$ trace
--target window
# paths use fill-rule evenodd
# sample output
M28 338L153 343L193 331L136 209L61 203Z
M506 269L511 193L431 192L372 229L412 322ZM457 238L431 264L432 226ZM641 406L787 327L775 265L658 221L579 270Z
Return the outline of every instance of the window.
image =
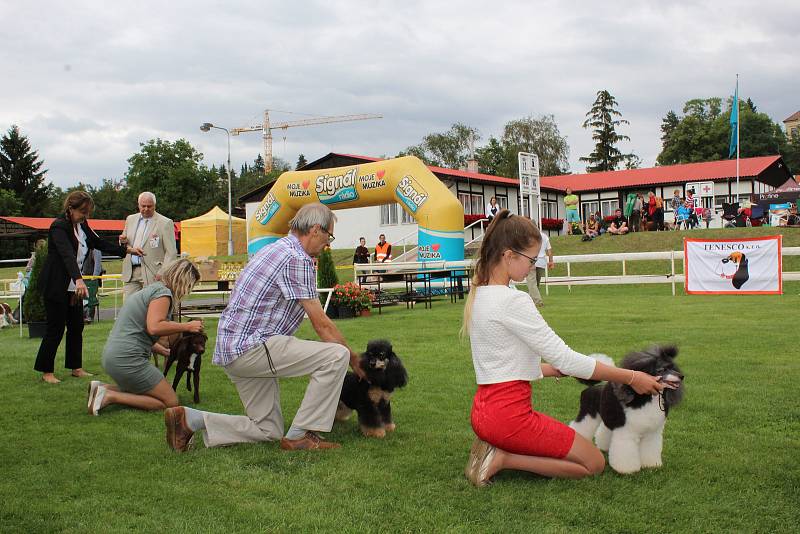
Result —
M409 215L405 210L396 203L381 205L380 208L380 225L387 225L408 224L415 224L416 222L413 216Z
M612 200L603 200L600 202L601 206L601 213L603 217L614 215L615 210L619 209L619 199L614 199Z
M397 215L396 204L386 204L380 206L381 225L397 225Z
M557 218L557 202L549 200L542 200L542 218Z
M400 211L401 215L401 224L414 224L417 222L416 221L412 215L411 215L398 204L397 206Z
M589 201L581 203L581 213L582 221L586 221L589 219L589 215L596 213L600 209L600 205L598 201Z
M497 202L500 207L500 209L508 209L508 198L504 196L497 196L495 197L497 201Z
M481 215L485 214L485 207L483 201L483 194L469 193L458 192L458 198L464 208L464 213L467 215Z
M530 216L528 207L529 201L528 197L523 197L525 198L522 198L522 206L520 210L520 214L524 216Z

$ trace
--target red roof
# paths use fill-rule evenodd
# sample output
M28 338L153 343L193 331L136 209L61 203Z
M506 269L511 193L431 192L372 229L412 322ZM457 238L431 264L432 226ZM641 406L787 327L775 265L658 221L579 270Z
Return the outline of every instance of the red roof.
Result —
M783 121L784 123L787 122L796 120L800 120L800 111L799 111L797 112L796 112L787 118Z
M637 169L542 177L541 186L563 191L568 187L576 192L632 188L632 187L682 183L697 181L717 181L736 178L736 160L725 160ZM780 155L739 159L739 176L743 178L751 178L759 175L778 160Z
M440 174L472 180L496 183L504 183L518 186L519 182L518 179L484 174L438 167L434 166L428 166L429 170L435 174ZM376 158L358 155L334 153L332 154L336 156L348 157L376 162L384 160L381 158Z
M25 217L0 217L0 218L9 222L18 224L39 230L48 230L55 218ZM117 231L122 232L125 225L125 220L116 220L90 219L89 224L91 228L97 231Z

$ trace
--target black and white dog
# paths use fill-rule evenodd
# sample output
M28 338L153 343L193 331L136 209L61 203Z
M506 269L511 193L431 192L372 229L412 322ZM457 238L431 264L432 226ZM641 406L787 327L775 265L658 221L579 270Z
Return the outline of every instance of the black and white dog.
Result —
M349 418L353 410L357 411L361 432L368 437L384 438L387 432L395 431L396 426L392 418L390 399L395 389L404 387L408 380L407 373L401 361L394 352L391 343L386 340L373 340L368 343L367 350L361 355L360 366L367 376L367 380L362 380L352 372L348 372L344 381L335 420L343 421Z
M647 373L653 376L660 376L665 387L661 395L639 395L630 386L614 383L599 384L591 381L580 381L592 385L581 393L579 414L569 425L585 438L591 441L593 436L599 449L608 452L609 465L618 473L627 474L637 472L642 468L653 468L662 466L663 431L669 410L681 401L684 392L683 381L684 376L674 362L678 350L675 346L661 347L656 346L643 351L630 353L623 360L621 367Z

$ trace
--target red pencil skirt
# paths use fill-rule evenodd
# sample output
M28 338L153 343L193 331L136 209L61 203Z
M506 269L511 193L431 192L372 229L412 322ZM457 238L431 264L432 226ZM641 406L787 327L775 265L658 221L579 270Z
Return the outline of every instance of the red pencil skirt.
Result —
M531 402L531 383L524 381L512 381L479 386L474 398L471 416L471 421L474 432L481 439L500 449L511 453L532 456L565 458L574 443L575 431L566 425L546 415L533 410Z

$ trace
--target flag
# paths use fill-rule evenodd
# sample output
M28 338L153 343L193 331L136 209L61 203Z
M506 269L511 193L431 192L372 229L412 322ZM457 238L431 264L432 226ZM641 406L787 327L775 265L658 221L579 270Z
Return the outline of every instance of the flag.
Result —
M731 135L729 147L729 158L733 156L737 151L738 135L739 122L738 103L738 76L737 79L735 93L730 119L731 129Z

